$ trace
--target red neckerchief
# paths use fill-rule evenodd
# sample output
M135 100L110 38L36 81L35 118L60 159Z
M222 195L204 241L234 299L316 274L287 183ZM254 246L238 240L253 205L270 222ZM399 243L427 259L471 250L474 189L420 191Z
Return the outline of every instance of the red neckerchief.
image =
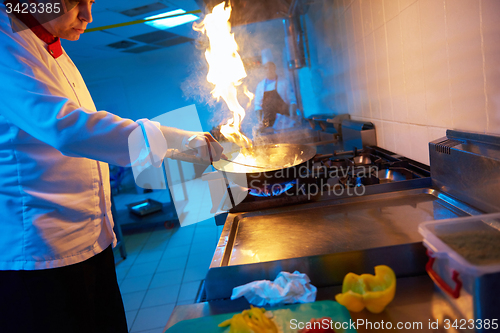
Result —
M51 56L56 59L57 58L63 54L63 51L60 40L59 38L54 36L47 31L42 25L39 25L32 28L31 29L34 34L39 38L46 43L47 43L47 49Z
M47 44L47 49L51 56L56 59L63 54L61 43L59 38L54 36L47 31L29 12L25 13L19 13L13 10L13 14L29 28L36 36ZM18 0L8 0L3 3L11 2L14 5L19 3Z

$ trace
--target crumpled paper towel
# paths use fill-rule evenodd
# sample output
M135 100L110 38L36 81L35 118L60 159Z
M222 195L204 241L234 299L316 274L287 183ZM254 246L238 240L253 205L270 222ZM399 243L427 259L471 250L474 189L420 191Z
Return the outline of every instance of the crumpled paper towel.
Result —
M233 300L243 296L247 299L249 303L258 306L263 306L266 304L274 305L281 304L287 304L299 302L302 303L314 302L316 298L317 288L310 284L310 280L308 276L297 271L292 273L281 271L274 281L264 280L256 281L234 288L231 298Z

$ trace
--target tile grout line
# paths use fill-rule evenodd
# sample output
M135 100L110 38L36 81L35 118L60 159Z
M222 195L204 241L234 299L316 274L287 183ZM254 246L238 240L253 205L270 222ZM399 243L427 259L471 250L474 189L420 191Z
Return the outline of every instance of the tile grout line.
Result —
M125 276L123 280L125 280L130 271L135 263L140 254L149 240L153 232L150 232L149 235L142 246L139 252L139 253L133 262L129 270ZM132 321L129 330L130 333L131 331L131 330L134 325L138 315L141 308L141 306L140 305ZM142 301L141 300L141 305L144 300L144 297ZM147 294L147 290L146 288L146 292ZM151 284L151 281L150 282Z
M131 323L130 332L137 319L138 314L142 309L146 309L156 307L156 305L154 306L143 307L144 302L146 294L152 289L151 285L154 278L158 272L159 263L165 258L165 254L170 243L172 235L171 232L167 239L167 243L162 251L162 254L158 261L158 263L153 274L140 305L136 311L137 311L135 316ZM180 283L180 287L181 289L185 277L187 265L189 258L192 253L192 247L194 243L196 232L198 226L195 227L190 237L191 237L189 244L178 246L189 246L189 250L187 254L186 261L183 270L183 274ZM123 279L124 281L130 272L132 268L136 263L137 259L146 246L149 244L154 233L159 229L154 231L150 232L143 242L142 246L139 246L140 250L138 250L139 253L132 263L129 269L125 275ZM159 305L158 306L174 305L174 308L179 301L180 293L180 288L177 296L176 301L165 304ZM150 329L143 331L137 331L133 333L145 332ZM217 228L215 228L216 237L218 237Z
M145 240L144 243L140 249L139 252L132 262L132 264L131 264L129 269L123 278L124 281L127 277L129 273L131 268L132 268L136 261L143 249L146 244L147 244L147 240ZM148 240L150 236L151 238L151 233L148 238Z
M179 301L179 298L182 287L185 274L186 273L187 263L189 260L193 243L195 233L198 226L196 225L195 225L192 237L190 242L189 249L187 256L187 259L186 264L184 268L180 286L179 292L177 296L175 304Z
M146 295L150 289L155 289L150 287L155 275L158 273L158 269L159 263L164 257L167 250L168 245L170 244L171 238L173 236L172 233L168 239L168 242L165 248L162 253L161 257L158 261L158 265L155 270L152 277L147 289L146 288L145 294L137 311L136 318L135 316L134 321L131 326L134 324L137 317L137 315L141 309L144 309L156 307L157 306L145 307L142 306L144 302ZM186 264L183 269L183 274L182 276L180 285L175 302L159 305L162 306L171 304L175 305L173 306L175 307L178 301L179 296L181 287L182 287L182 282L184 278L185 272L187 266L187 260L186 262ZM193 232L189 246L190 247L186 259L188 260L190 252L191 252L191 248L194 237L194 230ZM150 238L152 234L153 233L151 233ZM195 228L196 230L196 225Z
M444 20L445 35L446 45L446 50L448 77L448 87L449 99L450 107L451 127L454 128L454 109L453 100L452 95L453 97L453 92L451 82L451 78L450 57L448 29L447 8L445 0L443 0Z
M145 291L144 297L143 297L138 309L137 313L137 315L142 308L144 308L142 306L150 288L152 282L157 271L159 264L161 261L168 245L170 242L170 241L172 234L170 234L170 236L168 238L167 244L159 260L158 259L158 264L153 274L146 290ZM149 242L149 239L153 233L153 231L148 239ZM135 324L135 319L137 318L134 318L134 322ZM147 244L147 240L146 243L144 244Z
M486 128L484 132L485 133L489 132L490 123L489 114L489 110L487 89L486 66L485 54L484 37L483 25L482 8L482 0L480 0L479 3L479 17L480 25L481 47L482 60L483 82L483 86L484 86L483 90L485 98L485 102L486 124Z

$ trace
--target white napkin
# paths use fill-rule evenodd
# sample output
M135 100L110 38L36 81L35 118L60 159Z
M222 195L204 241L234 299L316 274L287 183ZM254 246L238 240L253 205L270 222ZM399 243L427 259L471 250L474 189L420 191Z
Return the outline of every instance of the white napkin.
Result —
M258 306L263 306L266 304L274 305L281 304L287 304L299 302L301 303L314 302L316 298L317 288L310 284L310 280L308 276L297 271L293 273L280 272L274 281L264 280L256 281L234 288L231 298L233 300L243 296L247 299L249 303Z

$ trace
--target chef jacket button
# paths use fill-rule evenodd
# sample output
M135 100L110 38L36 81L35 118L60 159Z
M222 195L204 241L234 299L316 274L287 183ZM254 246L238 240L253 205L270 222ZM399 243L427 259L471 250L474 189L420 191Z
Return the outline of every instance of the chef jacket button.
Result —
M73 83L73 86L76 87L75 83Z

